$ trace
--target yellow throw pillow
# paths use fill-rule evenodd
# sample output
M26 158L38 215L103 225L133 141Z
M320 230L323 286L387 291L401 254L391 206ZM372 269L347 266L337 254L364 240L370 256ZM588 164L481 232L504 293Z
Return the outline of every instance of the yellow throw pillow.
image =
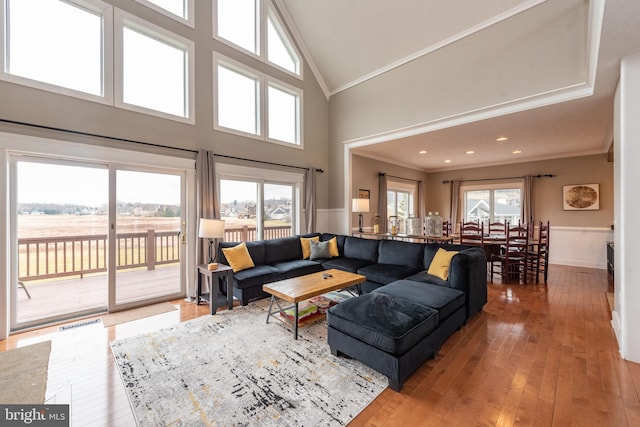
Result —
M319 236L315 236L317 237L306 238L304 237L300 237L300 241L303 255L303 259L309 259L310 257L310 241L320 242L319 241Z
M337 238L335 237L329 240L329 253L331 257L338 257L339 255L339 251L338 249Z
M447 281L451 259L459 252L455 251L447 251L442 248L439 248L432 261L429 267L428 272L429 274L434 275L443 279Z
M223 248L222 250L233 272L237 272L243 270L254 267L255 266L246 246L244 242L240 244L230 248Z

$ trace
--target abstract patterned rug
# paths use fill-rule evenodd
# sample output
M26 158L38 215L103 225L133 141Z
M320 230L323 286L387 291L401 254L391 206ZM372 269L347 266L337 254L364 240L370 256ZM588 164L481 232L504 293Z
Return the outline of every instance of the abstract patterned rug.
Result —
M344 426L387 387L387 378L354 360L331 356L326 340L326 321L300 327L298 341L294 340L292 332L275 319L266 324L268 300L202 317L151 333L112 342L111 347L137 421L140 426L162 425L275 426Z

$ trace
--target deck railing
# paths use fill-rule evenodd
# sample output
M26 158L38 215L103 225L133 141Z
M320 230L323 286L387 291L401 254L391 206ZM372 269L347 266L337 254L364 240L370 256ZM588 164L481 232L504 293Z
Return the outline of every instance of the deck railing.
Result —
M43 238L20 238L18 242L19 264L18 281L28 281L73 276L82 277L87 274L103 272L107 271L107 234L93 235L66 236ZM160 232L153 230L140 233L117 233L116 238L116 269L146 268L151 271L158 265L177 263L180 259L180 237L178 231L168 231ZM256 228L251 226L225 229L225 241L252 241L256 239ZM291 236L291 226L278 226L264 228L264 238L268 239Z

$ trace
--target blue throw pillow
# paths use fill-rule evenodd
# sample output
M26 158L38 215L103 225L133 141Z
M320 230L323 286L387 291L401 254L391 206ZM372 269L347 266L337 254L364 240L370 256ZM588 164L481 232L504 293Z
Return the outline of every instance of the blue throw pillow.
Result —
M310 241L310 260L321 259L331 258L329 245L329 241L320 242Z

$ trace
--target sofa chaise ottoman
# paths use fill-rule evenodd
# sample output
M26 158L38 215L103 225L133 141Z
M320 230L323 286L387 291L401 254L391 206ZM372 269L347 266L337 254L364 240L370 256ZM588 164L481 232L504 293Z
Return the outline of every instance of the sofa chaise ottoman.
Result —
M391 388L396 391L400 391L405 381L427 360L434 357L448 337L461 327L465 322L465 293L459 290L407 280L399 280L365 295L344 302L331 308L327 313L328 333L328 342L332 354L336 356L345 355L357 360L387 376Z

